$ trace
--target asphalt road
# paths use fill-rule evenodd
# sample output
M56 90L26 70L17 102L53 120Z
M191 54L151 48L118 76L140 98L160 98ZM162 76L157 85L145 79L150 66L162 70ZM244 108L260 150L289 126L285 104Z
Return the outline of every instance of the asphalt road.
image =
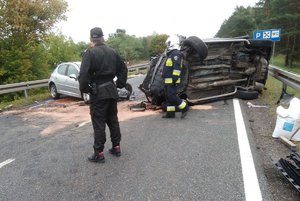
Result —
M118 158L109 155L107 150L110 146L109 139L109 134L107 134L108 142L105 149L106 162L102 164L88 163L87 158L92 152L92 128L90 122L81 127L71 125L66 128L58 130L55 134L46 136L40 135L42 129L46 126L52 125L55 127L54 120L48 116L32 118L24 118L24 114L0 114L0 121L0 153L0 201L15 200L32 201L53 200L85 200L126 201L130 200L139 201L181 201L202 200L221 201L245 200L252 201L253 196L262 200L272 200L270 193L266 189L266 182L256 153L251 134L248 130L248 125L242 125L239 117L234 109L238 101L227 100L206 105L208 109L198 109L194 106L186 118L182 120L178 117L174 119L161 119L160 114L135 118L121 122L122 140L122 156ZM246 155L242 153L248 142L251 148L250 153L246 151ZM252 166L255 167L255 177L248 176ZM239 127L246 128L247 133L236 133ZM130 81L138 84L140 77ZM258 183L254 184L257 178Z

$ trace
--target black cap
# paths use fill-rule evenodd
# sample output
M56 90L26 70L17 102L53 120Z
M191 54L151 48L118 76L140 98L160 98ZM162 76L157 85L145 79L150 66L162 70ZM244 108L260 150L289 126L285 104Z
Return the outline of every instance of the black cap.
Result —
M101 28L97 27L96 27L90 30L90 37L93 38L99 38L103 36L103 32Z

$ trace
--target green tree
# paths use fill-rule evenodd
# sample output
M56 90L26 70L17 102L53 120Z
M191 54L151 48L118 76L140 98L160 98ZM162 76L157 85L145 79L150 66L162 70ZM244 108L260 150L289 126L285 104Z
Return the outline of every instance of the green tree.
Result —
M224 21L216 35L216 37L236 37L240 36L251 35L252 31L255 29L254 12L252 8L250 7L244 8L246 7L241 6L240 7L236 7L234 12L229 18L229 19L224 20Z
M48 73L47 63L45 50L41 44L55 23L65 18L64 14L67 8L67 3L63 0L0 0L0 47L0 84L24 81L43 77Z
M117 29L116 33L112 34L110 34L108 39L107 42L108 46L112 47L113 48L121 55L124 60L131 62L133 61L142 59L143 53L143 46L142 39L138 38L134 36L127 35L125 30L121 29Z
M271 17L267 21L272 27L277 28L281 28L282 38L283 43L280 42L281 52L285 53L286 57L285 62L286 66L292 67L294 60L300 57L300 47L299 43L300 37L300 0L270 0L271 13Z
M164 34L161 35L155 35L151 36L150 43L149 52L150 56L156 56L163 53L166 48L165 40L166 41L168 37L168 35Z
M285 54L285 65L292 67L294 59L300 59L300 47L299 43L300 35L300 12L299 14L300 6L300 2L297 0L260 0L255 7L255 20L258 28L260 29L281 28L281 41L276 43L276 49L277 53L281 53Z
M63 35L62 34L58 35L51 34L45 39L46 40L42 43L44 48L47 52L47 63L49 64L51 71L58 64L62 62L75 61L80 61L81 59L81 53L87 48L87 44L83 43L75 44L72 39L68 39Z

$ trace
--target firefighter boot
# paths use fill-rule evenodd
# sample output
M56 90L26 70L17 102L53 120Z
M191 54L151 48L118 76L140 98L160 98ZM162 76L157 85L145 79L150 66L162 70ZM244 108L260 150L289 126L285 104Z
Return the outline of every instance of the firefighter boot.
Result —
M113 146L110 150L109 148L109 153L117 157L120 157L121 155L120 145L116 145L118 146Z
M104 155L103 151L101 151L95 150L94 154L92 156L88 157L88 160L91 162L100 163L104 163L105 161Z
M181 118L183 118L181 119L185 118L189 109L189 107L187 104L186 107L183 109L182 110Z
M175 112L166 112L166 114L161 117L163 118L175 118Z

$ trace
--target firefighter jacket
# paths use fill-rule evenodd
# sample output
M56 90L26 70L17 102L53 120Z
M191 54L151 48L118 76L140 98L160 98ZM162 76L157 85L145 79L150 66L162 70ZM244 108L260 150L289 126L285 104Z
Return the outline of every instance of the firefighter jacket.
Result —
M91 93L91 85L97 85L97 96L101 99L114 98L118 98L117 89L115 87L122 88L126 85L127 79L127 74L128 70L126 65L119 55L113 49L108 47L104 43L99 43L92 47L86 50L83 56L82 60L78 79L79 83L80 91L84 93ZM114 85L113 79L117 76L116 85Z
M168 52L167 53L167 59L163 68L162 76L164 79L164 83L168 85L169 84L180 84L181 80L180 78L181 76L182 64L183 63L182 54L179 50L175 49Z

